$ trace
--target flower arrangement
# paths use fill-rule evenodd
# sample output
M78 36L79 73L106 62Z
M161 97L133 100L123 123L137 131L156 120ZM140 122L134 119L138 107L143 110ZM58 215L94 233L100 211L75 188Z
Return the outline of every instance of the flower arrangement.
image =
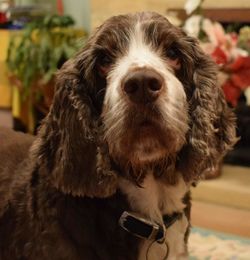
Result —
M187 0L185 7L188 17L183 26L185 31L190 35L199 38L201 42L201 46L205 52L211 56L218 65L220 70L218 77L219 82L224 91L226 99L231 106L236 107L241 96L244 95L248 105L250 105L250 31L250 27L243 27L238 33L234 32L226 32L222 25L218 22L212 21L202 15L202 5L205 0Z

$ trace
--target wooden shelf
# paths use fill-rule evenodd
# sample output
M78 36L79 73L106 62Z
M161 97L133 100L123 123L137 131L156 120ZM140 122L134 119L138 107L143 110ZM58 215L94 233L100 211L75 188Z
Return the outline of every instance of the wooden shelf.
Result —
M202 10L205 17L218 21L222 23L230 23L234 22L243 23L249 23L250 25L250 8L207 8ZM182 20L185 20L187 17L186 13L184 9L176 8L171 8L173 9L168 9L169 12L176 12L178 17Z

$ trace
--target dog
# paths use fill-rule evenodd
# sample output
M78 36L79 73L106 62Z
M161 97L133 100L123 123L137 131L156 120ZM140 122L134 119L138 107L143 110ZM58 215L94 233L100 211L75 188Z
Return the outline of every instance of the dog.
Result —
M109 260L162 259L188 259L188 237L190 226L190 187L199 181L206 171L212 170L235 142L235 118L231 110L227 105L221 89L217 84L217 69L215 64L200 48L197 40L188 36L179 28L172 25L165 17L153 12L143 12L134 14L115 16L109 19L94 32L80 52L72 59L66 62L57 74L56 89L53 103L35 138L1 129L0 202L0 259L6 260L25 259Z

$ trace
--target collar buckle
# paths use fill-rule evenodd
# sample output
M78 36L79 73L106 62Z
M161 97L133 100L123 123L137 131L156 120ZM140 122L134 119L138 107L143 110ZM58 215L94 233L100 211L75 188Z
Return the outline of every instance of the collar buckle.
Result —
M133 235L141 238L150 240L154 240L160 243L162 243L165 239L165 227L162 226L151 221L147 220L136 214L130 212L124 211L121 216L119 220L119 225L125 230Z

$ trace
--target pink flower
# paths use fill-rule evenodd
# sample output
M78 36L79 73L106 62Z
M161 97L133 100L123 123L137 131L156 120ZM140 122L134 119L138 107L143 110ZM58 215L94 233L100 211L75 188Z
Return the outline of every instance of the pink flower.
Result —
M226 99L233 107L237 106L239 97L240 97L242 92L250 85L250 58L247 53L247 52L237 47L238 41L238 37L236 33L226 34L222 26L218 22L213 23L209 20L205 18L203 25L203 29L207 35L210 42L202 43L203 50L211 56L218 65L220 65L220 74L218 75L223 75L220 82L223 90L225 94Z
M208 42L204 44L202 44L203 46L204 51L213 57L218 64L225 64L232 61L238 57L241 56L248 56L247 52L237 47L238 41L238 37L236 33L232 33L226 34L221 24L217 22L212 22L212 21L208 19L204 19L202 26L202 29L206 34L208 38Z
M208 37L209 42L213 44L215 46L219 45L224 44L225 40L226 42L226 37L225 32L223 28L220 23L214 22L214 24L211 20L207 19L204 19L203 21L202 28L204 32L205 32Z

